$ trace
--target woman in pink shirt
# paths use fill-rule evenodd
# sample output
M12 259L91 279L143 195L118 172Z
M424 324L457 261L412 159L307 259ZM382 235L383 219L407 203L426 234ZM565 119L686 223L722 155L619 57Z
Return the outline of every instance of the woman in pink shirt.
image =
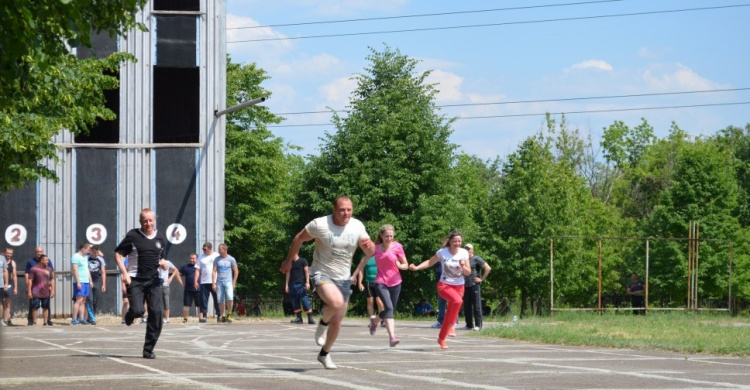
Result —
M432 267L436 263L441 261L442 273L437 285L437 289L439 296L446 300L448 305L445 317L438 338L438 343L442 349L447 349L446 337L452 334L452 328L456 321L463 301L464 289L464 276L470 275L469 258L468 251L462 247L462 235L460 231L453 229L449 234L447 242L444 247L437 251L434 256L418 265L411 264L409 270L416 271Z
M408 263L402 245L394 240L394 227L387 223L379 229L374 255L377 267L377 274L375 280L375 288L384 305L384 309L377 316L373 315L370 319L370 334L374 335L381 320L384 320L390 340L390 346L394 347L401 341L395 336L394 313L400 295L402 279L400 275L400 270L408 270ZM354 274L361 272L367 261L361 261Z

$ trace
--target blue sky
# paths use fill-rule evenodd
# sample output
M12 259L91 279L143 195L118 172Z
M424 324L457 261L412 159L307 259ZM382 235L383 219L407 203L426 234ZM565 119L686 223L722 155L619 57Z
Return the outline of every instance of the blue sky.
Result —
M750 1L730 0L631 0L591 2L584 0L483 1L333 0L227 0L227 49L236 63L256 63L271 77L263 86L273 94L264 104L276 114L345 109L356 85L350 78L368 67L369 46L381 52L387 45L420 62L419 71L432 70L429 81L438 85L437 106L460 105L440 108L443 114L464 118L454 122L452 140L462 151L487 159L514 153L518 144L544 126L544 116L507 116L566 111L568 126L597 141L604 128L619 120L634 128L645 117L660 138L667 135L672 121L694 136L709 135L730 125L743 127L750 122L750 104L647 110L641 108L736 103L750 103L750 90L633 97L482 105L476 103L493 103L750 88L750 40L746 29L750 14ZM322 134L335 131L328 113L287 116L282 125L316 125L272 128L273 132L288 142L303 148L303 154L317 154ZM277 25L371 18L387 19L281 26ZM720 6L734 7L679 12L675 11ZM311 38L303 37L342 34L358 35ZM382 33L386 31L425 29L436 30ZM402 16L446 13L446 15L423 17ZM501 24L496 26L452 28L447 27ZM611 110L599 113L571 113L595 110ZM506 116L497 118L475 119L482 116ZM464 13L503 8L507 10ZM603 17L638 13L642 15Z

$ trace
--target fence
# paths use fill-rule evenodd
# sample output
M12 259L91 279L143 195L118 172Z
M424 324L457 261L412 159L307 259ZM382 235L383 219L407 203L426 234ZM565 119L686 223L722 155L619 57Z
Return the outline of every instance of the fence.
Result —
M629 308L647 310L732 311L732 288L733 244L731 240L711 239L700 239L698 226L691 223L689 238L617 237L562 236L550 236L550 311L598 311L623 309L616 298L615 308L604 305L602 288L604 267L603 258L604 242L643 242L643 262L645 273L644 307ZM596 307L560 308L555 307L555 246L556 240L596 241L597 245L597 253L596 278L597 286ZM680 263L668 274L660 278L661 296L673 297L660 305L651 305L650 300L651 292L652 266L650 256L652 251L651 244L665 242L678 243L662 251L672 255L670 259L680 259L676 249L682 243L687 244L686 263ZM712 273L701 274L700 249L708 244L719 245L719 248L711 248L710 254L714 257L723 256L728 272L725 280L716 281L710 278ZM701 278L708 279L712 284L711 291L717 291L716 285L726 282L727 307L718 307L717 301L709 296L704 302L704 307L699 307L699 293L701 289L701 282L709 283ZM677 293L677 277L682 272L687 289L684 305L674 306ZM639 250L630 250L630 253L618 254L618 256L634 255ZM720 246L728 246L727 251L721 250ZM710 271L718 269L715 263ZM615 266L624 267L624 262ZM585 266L591 266L584 261Z

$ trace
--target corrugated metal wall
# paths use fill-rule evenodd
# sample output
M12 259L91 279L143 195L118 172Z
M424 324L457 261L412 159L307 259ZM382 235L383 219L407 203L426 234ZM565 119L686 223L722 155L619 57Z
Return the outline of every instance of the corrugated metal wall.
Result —
M117 230L109 232L107 240L119 242L127 231L139 226L138 216L141 209L148 207L158 210L155 191L155 154L160 146L152 144L153 92L152 63L153 45L151 33L133 29L120 39L120 51L132 53L139 61L122 65L120 76L120 143L106 146L117 148ZM196 150L196 232L186 232L195 235L197 244L193 251L197 252L202 242L211 241L215 246L224 241L224 207L225 120L214 116L215 110L225 109L226 66L225 21L225 0L201 1L201 17L199 42L200 62L200 144L178 146ZM70 314L72 289L69 259L76 251L78 241L85 241L87 237L76 237L76 150L80 147L92 147L92 145L75 145L73 135L62 131L55 139L56 144L63 145L57 153L61 164L45 163L57 172L60 182L42 181L38 183L37 215L38 237L28 237L37 246L42 246L53 261L56 271L61 273L57 279L56 296L51 304L51 312L57 316ZM150 29L153 21L150 4L135 19ZM108 271L116 270L112 254L105 254ZM17 259L21 271L25 267L26 259ZM107 291L118 291L119 287L110 284ZM169 223L159 223L158 227L163 231ZM14 307L14 311L25 312L26 308ZM173 262L179 267L181 259ZM173 314L179 314L179 310L172 310Z

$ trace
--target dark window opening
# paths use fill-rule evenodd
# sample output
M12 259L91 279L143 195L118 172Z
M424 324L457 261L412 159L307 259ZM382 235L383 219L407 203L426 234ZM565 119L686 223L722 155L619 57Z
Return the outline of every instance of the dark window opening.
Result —
M153 10L168 11L200 11L200 5L199 0L154 0L153 5Z
M111 37L108 32L104 31L100 32L96 32L92 31L90 36L92 47L78 46L76 52L77 59L98 58L104 58L117 51L117 37Z
M153 84L153 143L199 143L199 68L180 68L154 67Z
M166 67L193 67L197 66L197 16L156 15L156 54L155 65Z
M106 120L98 118L96 123L89 127L89 134L79 134L74 137L74 143L119 143L119 127L120 105L120 87L110 90L104 90L105 106L112 111L116 116L114 120ZM104 72L108 75L119 79L119 70L112 72Z

